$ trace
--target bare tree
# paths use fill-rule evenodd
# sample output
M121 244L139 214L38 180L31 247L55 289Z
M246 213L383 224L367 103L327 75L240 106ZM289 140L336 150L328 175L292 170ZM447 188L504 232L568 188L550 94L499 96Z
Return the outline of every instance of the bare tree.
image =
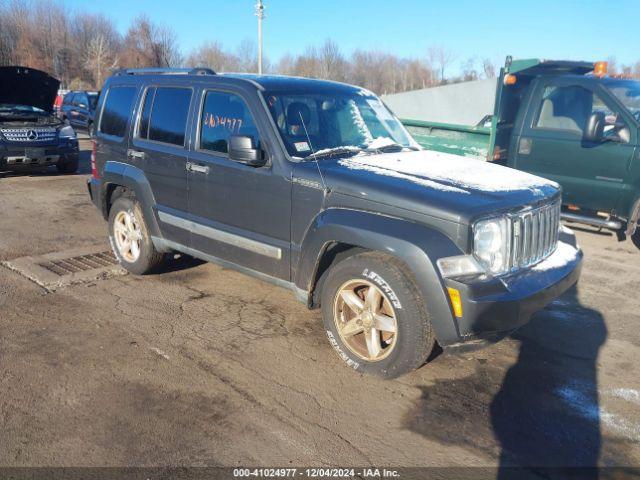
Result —
M497 71L499 70L490 58L485 57L482 61L482 65L484 76L484 77L489 79L492 78L496 78L497 76Z
M435 45L428 48L428 57L430 64L437 68L440 74L440 82L444 84L445 78L445 71L448 66L454 61L456 57L454 53L450 50L442 46L438 45Z
M346 80L348 73L348 66L337 44L330 39L327 39L317 52L319 67L320 68L319 75L320 77L333 80L342 81Z
M240 61L236 55L225 51L221 43L216 41L212 41L204 44L190 53L186 59L187 66L194 67L208 67L220 72L231 72L239 70Z

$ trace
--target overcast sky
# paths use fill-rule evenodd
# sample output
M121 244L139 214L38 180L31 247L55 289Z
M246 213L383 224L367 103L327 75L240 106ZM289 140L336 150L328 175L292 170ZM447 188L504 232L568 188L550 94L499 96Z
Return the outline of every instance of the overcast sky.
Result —
M600 60L614 54L620 63L631 63L640 59L640 0L590 1L562 0L509 1L498 0L265 0L267 18L264 23L264 43L266 53L273 62L286 52L301 53L309 44L319 44L329 37L333 38L347 54L358 48L375 48L408 57L424 57L430 44L439 44L451 49L457 56L451 70L456 70L462 61L472 56L489 57L501 64L508 53L517 58L535 58L585 60ZM175 30L184 53L205 41L216 40L233 50L244 38L256 38L256 18L253 14L253 0L78 0L58 0L74 9L105 13L114 19L119 30L124 32L132 19L144 12L155 22L171 26Z

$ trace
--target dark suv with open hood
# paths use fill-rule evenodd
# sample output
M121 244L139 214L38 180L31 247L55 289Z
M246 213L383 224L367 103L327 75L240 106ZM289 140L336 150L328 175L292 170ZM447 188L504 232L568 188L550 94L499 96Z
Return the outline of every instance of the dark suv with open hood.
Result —
M157 268L168 253L180 252L237 269L291 289L310 308L321 307L327 339L346 364L359 371L392 377L422 365L437 343L446 348L472 346L500 338L528 321L531 315L577 282L582 254L571 231L560 226L560 188L556 183L508 168L421 149L385 105L373 93L350 85L302 78L217 74L203 68L193 71L126 70L106 80L98 105L90 194L108 222L110 243L121 264L132 273L143 274Z
M73 173L78 169L79 155L78 142L74 130L59 119L53 114L53 105L59 86L59 81L44 72L20 66L0 67L0 171L7 170L41 169L54 164L61 173Z

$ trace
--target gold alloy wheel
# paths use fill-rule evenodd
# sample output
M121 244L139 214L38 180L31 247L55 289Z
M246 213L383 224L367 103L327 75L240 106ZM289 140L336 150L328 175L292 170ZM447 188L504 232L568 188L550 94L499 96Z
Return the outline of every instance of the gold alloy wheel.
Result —
M132 211L120 211L115 217L113 226L115 243L119 253L123 259L130 263L135 263L138 259L140 255L142 236L140 226Z
M395 312L390 302L380 289L369 281L361 279L354 279L347 282L339 288L334 301L334 319L337 330L343 343L356 355L360 358L367 361L378 361L388 357L397 342L397 322Z

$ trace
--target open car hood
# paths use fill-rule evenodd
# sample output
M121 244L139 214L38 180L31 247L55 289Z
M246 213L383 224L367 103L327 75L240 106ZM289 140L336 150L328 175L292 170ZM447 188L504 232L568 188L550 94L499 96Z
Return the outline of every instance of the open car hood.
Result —
M53 109L53 104L56 97L60 82L46 73L41 71L25 67L17 66L9 66L5 67L0 67L0 103L21 104L35 107L50 113Z

